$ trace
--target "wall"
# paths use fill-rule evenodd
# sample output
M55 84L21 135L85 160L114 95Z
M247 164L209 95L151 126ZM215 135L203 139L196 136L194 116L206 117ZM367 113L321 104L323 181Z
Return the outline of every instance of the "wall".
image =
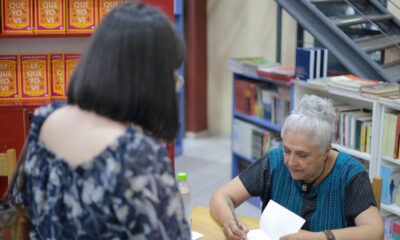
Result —
M208 0L207 7L207 12L208 76L208 121L209 131L213 134L220 134L229 135L231 130L232 98L232 76L227 66L228 59L232 57L264 56L272 60L276 60L276 12L277 6L275 1L271 0ZM284 12L283 16L282 39L282 48L281 61L283 65L293 65L295 52L296 40L296 23L289 15Z

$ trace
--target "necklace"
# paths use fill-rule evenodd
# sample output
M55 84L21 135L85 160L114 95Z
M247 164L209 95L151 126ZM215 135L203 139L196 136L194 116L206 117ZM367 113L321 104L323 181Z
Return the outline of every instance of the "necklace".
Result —
M311 183L307 183L303 181L302 180L302 184L301 188L303 192L307 192L308 188L308 186L311 186L312 187L319 178L323 175L326 165L327 161L328 161L328 157L327 157L324 162L323 168L321 172Z

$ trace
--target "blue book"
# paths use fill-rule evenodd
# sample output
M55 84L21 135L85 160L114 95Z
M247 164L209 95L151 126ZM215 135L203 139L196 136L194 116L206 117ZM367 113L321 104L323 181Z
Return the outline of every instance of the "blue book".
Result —
M396 200L397 195L399 195L400 185L400 166L392 164L386 164L386 163L381 165L382 188L381 202L385 204L391 204L395 202ZM400 199L397 199L398 202Z
M296 79L306 81L310 79L314 79L315 77L315 53L316 51L312 48L297 48L296 51L296 60L295 73Z

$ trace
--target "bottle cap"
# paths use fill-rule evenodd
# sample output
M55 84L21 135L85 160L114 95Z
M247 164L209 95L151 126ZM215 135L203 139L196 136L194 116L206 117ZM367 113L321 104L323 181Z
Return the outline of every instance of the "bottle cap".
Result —
M187 179L187 173L185 172L181 172L177 173L177 180L180 181L186 181Z

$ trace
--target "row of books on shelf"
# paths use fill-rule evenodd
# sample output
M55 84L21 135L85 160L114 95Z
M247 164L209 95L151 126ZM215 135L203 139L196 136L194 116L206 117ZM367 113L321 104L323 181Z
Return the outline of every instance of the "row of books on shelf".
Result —
M276 147L281 145L282 141L280 137L280 133L267 130L245 121L238 119L233 119L232 147L234 152L251 159L258 159L265 153L269 150Z
M255 56L257 57L251 57L233 58L229 59L228 64L230 70L236 73L243 74L284 83L289 84L295 79L306 80L325 78L328 74L328 49L315 47L311 48L296 48L296 57L295 66L282 66L280 63L272 61L265 57Z
M399 158L399 150L400 150L399 146L400 142L399 143L400 133L400 113L398 112L386 112L384 113L382 136L382 155L397 159Z
M65 99L68 81L76 65L80 58L80 53L50 53L48 54L29 54L7 55L0 55L0 101L11 100L30 100L34 99L39 100L49 100L50 98L59 99Z
M290 111L290 89L286 87L281 87L270 84L262 83L257 83L236 79L234 80L234 97L235 101L234 106L234 110L237 112L267 120L274 124L278 124L281 125Z
M370 153L371 145L371 137L372 115L370 111L362 109L349 105L345 104L335 105L337 119L336 123L335 134L336 142L341 145L361 152Z
M308 48L296 48L295 72L296 79L302 80L304 81L328 77L328 50L324 48L316 47L310 47Z
M382 81L373 80L360 77L350 74L345 74L347 75L329 76L324 78L309 80L306 81L309 86L319 89L328 90L332 90L339 93L345 93L356 94L368 98L375 99L379 99L383 98L383 101L392 102L392 99L400 101L398 95L399 97L399 90L400 88L398 83L380 82Z
M295 70L294 66L283 66L279 63L272 61L267 58L263 57L245 57L241 58L232 58L228 60L228 65L231 71L240 74L248 75L254 77L271 80L288 84L295 79Z
M95 27L108 12L118 4L126 1L124 0L45 0L17 0L1 0L2 19L2 32L5 34L54 33L62 33L69 32L73 33L92 32Z

